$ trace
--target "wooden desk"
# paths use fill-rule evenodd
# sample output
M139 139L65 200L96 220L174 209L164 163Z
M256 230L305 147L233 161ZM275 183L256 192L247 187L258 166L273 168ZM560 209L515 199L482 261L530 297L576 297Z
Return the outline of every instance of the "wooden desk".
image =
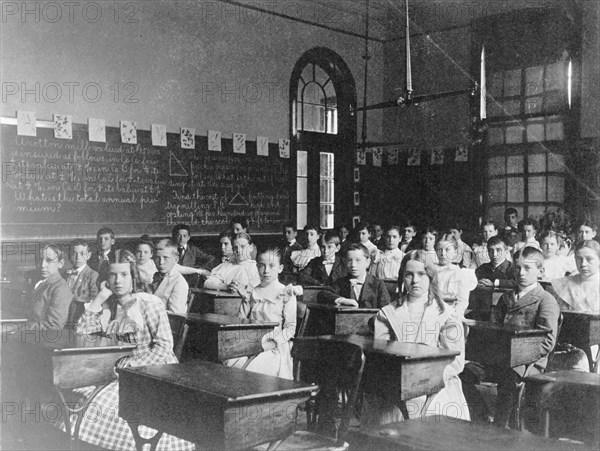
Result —
M464 320L464 324L469 327L465 351L466 359L484 364L513 368L522 365L533 363L542 357L541 343L545 339L546 331L539 329L519 329L496 323L471 320Z
M238 315L241 303L241 297L237 294L227 291L212 290L200 288L193 288L189 291L194 294L190 306L189 313L212 313L220 315L236 316Z
M566 437L592 444L597 448L600 443L600 430L598 426L600 418L600 375L571 370L567 371L550 372L527 377L525 380L527 403L539 406L541 431L545 436Z
M228 359L244 356L250 356L262 352L262 337L273 330L279 324L275 322L262 322L243 318L206 313L207 314L188 314L187 323L189 327L187 337L183 348L181 362L196 359L218 362Z
M590 371L596 372L598 364L598 356L592 356L590 347L596 345L600 345L600 315L588 313L568 311L560 311L563 315L563 321L558 342L565 343L569 343L584 350L588 358L590 366Z
M318 338L349 342L361 346L366 357L366 361L361 384L363 391L371 393L376 393L387 398L393 398L405 401L424 395L433 395L444 387L443 376L443 369L452 362L459 352L428 346L423 344L409 343L376 339L355 335L332 335Z
M375 309L362 308L342 307L332 305L320 304L307 304L310 310L310 314L305 335L306 336L333 335L341 335L354 334L368 336L373 336L373 325L369 323L379 310Z
M296 406L316 393L318 387L202 361L195 361L178 364L119 369L119 381L120 415L129 422L135 437L138 423L159 430L154 439L156 444L163 431L209 449L242 449L283 438L293 431ZM140 450L138 436L136 442Z
M353 433L349 439L352 449L403 450L457 450L470 451L501 450L569 450L588 449L584 446L545 438L531 434L509 429L500 428L496 426L472 422L441 416L430 416L425 418L417 419L375 427L358 433Z
M317 297L320 292L327 288L326 286L318 285L309 285L305 286L302 286L303 290L302 301L307 304L312 304L310 303L317 304Z
M33 400L38 396L51 393L58 393L67 431L71 431L69 412L84 412L96 393L105 385L116 379L114 365L118 359L131 354L137 345L119 341L113 338L95 334L89 335L76 335L72 329L52 330L33 330L23 323L18 331L2 329L2 377L4 383L5 377L17 381L13 387L18 387L17 392L4 399L24 399L28 397ZM86 404L76 410L71 410L67 405L65 395L68 390L95 385L97 390L87 400ZM73 434L71 438L77 437L82 414L80 414Z
M468 308L472 311L473 319L488 321L490 317L491 311L493 306L496 306L501 296L507 292L511 291L510 289L494 288L480 288L478 287L470 292L469 299L469 304Z

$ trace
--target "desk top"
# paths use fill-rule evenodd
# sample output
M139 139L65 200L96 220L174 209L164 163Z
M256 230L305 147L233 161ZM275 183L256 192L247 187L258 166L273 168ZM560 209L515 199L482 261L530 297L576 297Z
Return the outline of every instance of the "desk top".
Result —
M330 311L336 313L360 314L362 313L375 314L380 310L376 308L359 308L348 306L340 306L328 304L308 304L308 306L311 310L315 310Z
M429 416L424 419L417 419L371 428L357 435L358 440L371 445L372 449L419 450L459 449L465 451L502 450L567 450L588 449L584 446L572 443L549 439L515 430L501 428L491 425L477 423L441 416Z
M574 319L583 319L587 320L587 319L596 321L600 321L600 314L593 313L568 310L561 310L561 314L562 313L564 317L570 317Z
M600 375L586 372L570 370L566 370L564 371L556 371L539 374L527 377L526 382L538 383L542 384L549 383L564 383L582 386L591 386L600 387Z
M463 319L463 323L473 329L487 330L513 337L521 337L544 336L547 332L541 329L523 329L513 326L494 322L473 320L469 319Z
M193 293L199 293L204 294L215 297L232 298L242 298L239 294L229 291L223 290L219 290L200 288L192 288L189 290Z
M211 313L195 314L197 313L190 313L187 317L188 323L204 324L208 324L217 326L221 329L225 329L229 328L234 329L245 328L249 329L258 328L272 328L278 326L278 322L271 322L255 320L233 316L222 315Z
M457 356L459 352L416 343L405 343L372 338L358 335L328 335L314 338L348 342L361 346L365 354L383 354L396 357L405 360L415 361L445 358ZM302 339L309 339L313 337L305 337Z
M283 399L287 397L294 397L300 394L311 394L317 391L319 387L280 378L229 367L216 363L197 360L179 364L168 364L116 369L118 373L135 377L153 379L168 383L189 391L207 395L229 404L259 399L266 400L273 398Z

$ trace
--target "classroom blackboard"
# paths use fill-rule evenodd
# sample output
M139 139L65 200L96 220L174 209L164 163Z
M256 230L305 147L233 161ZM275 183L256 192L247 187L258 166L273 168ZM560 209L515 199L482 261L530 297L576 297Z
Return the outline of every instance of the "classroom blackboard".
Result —
M86 238L94 237L99 226L110 226L118 237L136 237L142 235L169 235L173 225L180 223L190 224L194 235L215 234L227 229L229 217L243 215L249 219L251 233L279 233L282 223L290 218L292 188L291 159L280 158L277 143L269 144L269 156L257 156L255 141L246 142L246 153L233 153L232 139L222 139L222 152L208 151L207 136L196 136L195 149L181 149L179 134L167 133L167 147L152 146L150 131L137 130L137 144L122 144L119 128L106 127L106 142L90 142L87 125L73 124L72 139L56 139L51 128L37 128L37 136L19 136L15 125L1 125L2 187L1 235L3 240L27 239Z

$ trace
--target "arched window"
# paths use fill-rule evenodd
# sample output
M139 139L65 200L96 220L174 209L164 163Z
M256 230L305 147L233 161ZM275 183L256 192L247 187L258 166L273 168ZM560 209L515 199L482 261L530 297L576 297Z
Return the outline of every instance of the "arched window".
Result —
M297 179L296 187L297 199L296 218L298 227L304 227L307 223L318 224L322 228L331 229L339 218L336 212L351 212L351 190L346 187L346 181L351 178L354 144L356 140L356 119L354 114L356 103L356 94L354 80L344 61L334 52L328 49L319 47L308 51L297 62L292 73L290 85L291 133L296 155Z

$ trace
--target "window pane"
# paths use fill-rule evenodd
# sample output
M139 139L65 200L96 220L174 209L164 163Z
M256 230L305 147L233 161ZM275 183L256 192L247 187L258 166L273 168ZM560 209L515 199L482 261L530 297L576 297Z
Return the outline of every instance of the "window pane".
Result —
M543 92L543 83L544 79L543 74L543 66L538 66L536 67L531 67L526 69L526 95L532 95L537 94Z
M542 110L542 97L530 97L525 100L525 114L531 114L540 113Z
M333 179L322 179L320 182L320 203L333 203L334 199L334 184Z
M334 178L334 154L326 152L320 152L320 177L330 178Z
M544 140L544 123L538 123L527 121L526 129L527 133L527 142L540 142Z
M325 132L325 112L324 107L320 106L316 106L311 104L305 104L303 109L304 113L304 124L303 130L308 131L321 132Z
M563 140L564 136L563 123L561 122L550 122L546 124L546 140Z
M503 102L503 111L504 115L511 116L515 116L520 114L520 100L507 100Z
M564 94L560 91L555 91L550 93L546 94L545 98L544 111L545 113L549 113L559 111L565 106L566 100Z
M307 177L308 169L307 156L307 152L305 151L298 150L297 153L297 176L302 177Z
M504 128L502 127L490 127L487 132L488 142L489 145L504 144Z
M506 173L510 174L523 173L524 171L524 157L521 155L514 156L507 156L507 166Z
M327 112L327 133L333 134L337 134L338 129L337 116L337 109L329 109L328 107Z
M497 224L504 224L504 214L505 206L493 206L495 207L490 207L487 212L487 217L488 217Z
M521 177L510 177L507 184L508 186L507 198L508 202L517 202L519 203L524 201L524 179Z
M329 77L325 71L319 66L315 64L315 74L314 81L320 85L323 87L329 78Z
M530 177L528 181L528 191L529 202L546 202L546 177Z
M528 208L528 216L531 217L538 218L544 215L544 213L548 210L547 206L529 205Z
M546 172L546 154L532 154L534 155L529 155L528 160L528 171L531 173L539 173Z
M488 96L487 99L487 113L488 117L495 117L502 116L504 115L504 111L501 103L495 98L494 99Z
M503 73L495 73L488 77L487 84L487 91L490 96L497 98L502 96L503 78Z
M505 157L492 157L488 159L488 175L491 176L498 175L502 175L506 173L505 164Z
M307 223L307 204L297 204L297 228L300 229L304 227Z
M307 201L307 178L299 177L297 179L297 202L306 203Z
M509 144L522 143L523 139L522 127L521 125L517 125L515 126L510 126L506 128L506 143Z
M565 165L564 160L564 156L561 154L550 153L548 157L548 172L564 172Z
M520 68L515 70L507 71L506 70L504 80L504 97L519 95L521 91L521 72Z
M334 208L332 204L321 204L320 209L320 227L326 229L333 229L334 225Z
M304 82L307 83L311 81L313 81L313 64L308 64L304 69L301 76Z
M304 103L320 104L324 104L325 96L323 91L320 86L313 82L307 84L303 92L303 97L302 99Z
M548 201L553 202L564 203L564 178L561 176L548 176Z
M506 178L500 178L498 179L490 179L488 187L488 201L491 203L506 202Z
M564 80L565 65L561 60L559 62L546 66L545 85L545 91L560 90L564 87L563 78Z

